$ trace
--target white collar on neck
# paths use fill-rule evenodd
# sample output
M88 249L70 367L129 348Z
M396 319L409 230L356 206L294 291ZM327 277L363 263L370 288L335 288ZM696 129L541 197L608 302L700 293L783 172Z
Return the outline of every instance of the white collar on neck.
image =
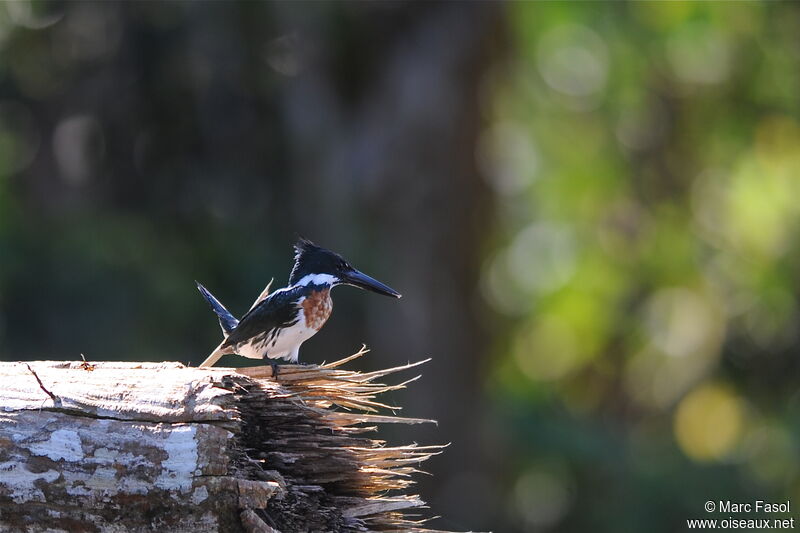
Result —
M295 285L301 286L305 286L310 284L317 285L333 285L340 280L336 277L329 274L308 274L299 280Z

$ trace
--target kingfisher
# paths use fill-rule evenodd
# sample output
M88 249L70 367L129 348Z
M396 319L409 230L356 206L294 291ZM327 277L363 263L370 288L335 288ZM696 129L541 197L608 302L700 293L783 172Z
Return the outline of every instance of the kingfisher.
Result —
M400 293L354 268L339 254L319 246L301 237L294 245L294 262L287 286L269 294L269 284L247 313L238 321L217 298L197 281L197 287L218 317L225 338L200 366L205 367L214 365L224 354L234 354L255 359L285 360L292 363L298 363L300 345L319 331L332 313L331 289L338 285L349 285L399 299ZM273 363L273 370L277 375L277 366Z

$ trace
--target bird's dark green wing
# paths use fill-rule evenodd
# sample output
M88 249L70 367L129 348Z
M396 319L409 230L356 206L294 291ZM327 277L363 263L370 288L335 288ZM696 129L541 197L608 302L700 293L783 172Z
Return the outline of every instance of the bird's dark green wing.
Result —
M241 319L238 325L228 336L223 346L234 346L249 340L277 334L279 330L296 324L298 320L298 307L296 303L301 296L305 287L297 287L289 289L276 291L260 302Z

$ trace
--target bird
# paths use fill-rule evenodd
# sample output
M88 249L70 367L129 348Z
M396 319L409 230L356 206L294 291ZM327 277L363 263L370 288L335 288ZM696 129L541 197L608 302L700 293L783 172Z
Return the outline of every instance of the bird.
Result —
M294 244L294 262L287 286L269 293L270 282L247 313L239 320L212 294L200 283L196 282L198 289L216 314L225 338L199 366L206 367L213 366L224 354L236 354L248 358L273 360L273 374L278 375L277 359L298 363L300 345L320 330L332 313L331 289L338 285L348 285L399 299L402 294L356 269L340 255L301 237Z

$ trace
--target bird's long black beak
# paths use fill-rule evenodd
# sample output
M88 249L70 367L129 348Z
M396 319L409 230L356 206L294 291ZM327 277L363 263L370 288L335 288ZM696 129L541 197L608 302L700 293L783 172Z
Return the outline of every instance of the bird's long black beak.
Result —
M380 294L397 298L401 298L401 294L386 285L363 273L354 269L345 274L343 281L344 283Z

